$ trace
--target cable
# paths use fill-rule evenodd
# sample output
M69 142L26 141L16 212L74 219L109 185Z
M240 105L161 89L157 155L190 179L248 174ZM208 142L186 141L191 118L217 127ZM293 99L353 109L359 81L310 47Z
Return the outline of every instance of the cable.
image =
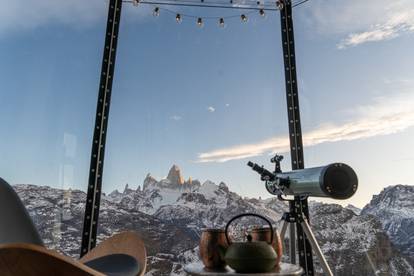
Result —
M189 4L190 1L187 1L187 3L183 1L178 2L178 1L174 2L149 1L142 1L137 3L141 4L158 5L163 6L161 5L174 6L194 7L213 8L233 9L252 10L261 10L272 11L276 11L280 10L278 8L260 7L247 6L247 5L243 7L241 6L233 6L227 5L229 6L222 5L200 4ZM136 3L132 0L125 0L122 2L129 3Z
M304 0L298 3L293 4L292 7L293 8L303 4L309 1L310 0Z
M192 15L190 14L180 13L176 11L171 10L167 8L160 7L159 9L175 15L179 14L184 17L193 18L200 18L200 16ZM222 19L220 18L226 19L239 17L242 15L238 14L237 15L221 16L203 16L202 19L208 19L206 20L213 19ZM257 11L251 11L244 14L245 15L249 15L256 12Z
M238 0L229 0L228 3L222 2L204 2L205 0L194 1L188 0L137 0L139 1L131 0L123 0L124 3L141 4L151 5L158 10L163 10L169 13L176 15L177 21L181 23L182 17L195 18L199 21L201 19L200 23L202 26L202 19L219 19L221 23L219 23L224 25L224 19L229 19L239 17L241 17L243 21L247 21L247 16L259 10L260 15L264 16L264 11L279 11L283 6L283 0L272 2L265 2L250 0L246 0L241 3L236 3ZM251 10L244 14L231 15L227 16L209 16L203 17L191 14L182 13L163 7L157 7L160 6L176 6L191 7L214 8L219 8L239 10ZM299 6L309 1L310 0L303 0L297 3L292 4L292 8Z
M214 1L196 0L197 1L189 0L158 0L161 2L169 2L184 3L197 4L201 3L205 5L217 5L224 6L228 5L232 6L236 5L253 6L270 6L274 7L277 3L276 2L278 1L272 2L264 2L266 1L261 2L260 0L231 0L215 2ZM140 0L144 2L146 1L144 0Z

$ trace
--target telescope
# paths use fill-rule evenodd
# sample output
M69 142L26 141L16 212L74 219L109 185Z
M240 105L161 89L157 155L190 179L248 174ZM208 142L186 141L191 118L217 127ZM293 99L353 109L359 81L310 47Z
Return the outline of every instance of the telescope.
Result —
M271 194L278 195L303 196L326 197L337 199L347 199L354 195L358 186L358 182L357 175L351 167L343 163L335 163L324 166L297 170L286 172L282 172L276 169L275 172L271 172L264 168L264 167L249 161L247 165L260 174L262 180L266 182L266 188ZM277 163L276 168L280 168L280 163L281 157L277 160L272 160L272 162Z

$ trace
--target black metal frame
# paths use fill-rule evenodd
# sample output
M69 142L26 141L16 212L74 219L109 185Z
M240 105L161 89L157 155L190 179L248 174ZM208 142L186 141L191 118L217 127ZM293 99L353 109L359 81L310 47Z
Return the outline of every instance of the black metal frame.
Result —
M88 187L82 235L81 257L96 246L96 241L101 193L105 146L113 78L118 40L119 28L122 4L122 0L109 0L109 7L101 74L94 132L91 156ZM284 7L280 10L281 20L281 27L285 74L285 78L290 141L291 163L293 170L304 168L303 151L298 92L296 73L295 51L291 0L284 0ZM296 227L298 238L299 263L305 269L305 275L314 275L312 253L311 246L303 231L300 223L296 223ZM297 214L304 214L309 221L309 215L307 198L296 197L289 202L290 212ZM296 256L291 256L293 264L296 262Z
M82 235L81 253L81 257L95 247L97 233L103 172L105 147L111 95L116 56L116 52L118 40L119 28L122 4L122 0L110 0L108 14L104 48L99 89L92 147L88 186Z
M292 12L292 5L291 0L284 0L284 8L280 10L281 26L281 31L283 51L284 60L286 93L289 131L291 162L292 170L304 169L304 159L301 127L298 88L297 83L294 36ZM314 275L312 249L308 239L304 234L301 224L296 222L296 228L298 244L299 263L305 271L305 275ZM309 221L309 214L307 198L296 196L293 201L289 201L289 208L291 213L304 214ZM292 263L296 263L296 256L291 256Z

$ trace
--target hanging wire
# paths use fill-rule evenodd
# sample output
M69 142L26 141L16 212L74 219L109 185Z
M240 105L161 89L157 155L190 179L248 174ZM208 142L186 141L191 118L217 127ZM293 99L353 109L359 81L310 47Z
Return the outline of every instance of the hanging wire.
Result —
M208 1L207 3L203 0L198 1L184 0L159 0L161 1L153 0L154 1L148 0L123 0L124 3L132 3L136 6L140 4L162 5L193 6L197 7L216 8L242 9L254 9L261 10L259 9L270 10L279 10L278 6L280 3L283 4L283 0L279 0L274 2L270 2L249 0L229 0L228 3L222 1L218 2ZM292 8L299 6L309 1L310 0L303 0L296 3L292 3ZM276 6L278 8L273 8Z
M292 8L299 6L309 1L310 0L304 0L298 3L292 4Z
M159 16L161 10L162 10L175 15L177 23L181 23L183 17L192 18L197 19L197 25L201 28L204 24L203 19L207 20L212 19L219 20L219 26L224 28L224 19L229 19L239 17L242 22L248 22L248 15L249 15L258 11L260 16L265 17L265 11L278 11L283 8L284 0L278 0L274 2L271 2L248 0L241 1L237 0L229 0L228 3L224 2L217 2L201 0L197 1L185 0L159 0L161 1L153 0L122 0L126 3L131 3L135 6L142 4L151 5L155 7L153 13L154 16ZM220 8L240 10L251 10L242 14L224 16L207 16L201 17L198 15L180 13L165 7L159 7L159 5L164 6L177 6L192 7L215 8ZM310 0L303 0L296 3L292 3L292 8L299 6L309 1Z
M231 9L254 10L259 10L261 9L271 11L278 11L279 9L276 4L278 2L273 2L272 1L273 5L267 4L269 5L257 4L257 1L255 6L251 5L247 5L242 3L229 2L229 4L225 3L221 4L215 3L209 4L206 2L201 2L197 3L193 1L187 1L183 0L175 1L174 0L170 1L166 0L167 1L153 1L149 0L147 1L125 0L122 2L135 4L136 6L142 4L153 5L153 6L157 5L162 6L162 5L169 6L177 6L192 7L215 8Z
M236 18L242 16L239 14L234 14L236 15L222 16L203 16L202 19L207 19L205 20L214 19L222 19L220 18L227 19ZM201 18L200 16L196 15L188 14L184 13L180 13L181 17L196 18L196 19ZM177 11L171 10L167 8L161 7L159 7L159 10L165 11L172 14L177 14ZM250 11L246 13L243 14L246 15L246 16L257 12L255 11Z
M277 3L280 0L272 1L268 1L246 0L233 0L221 1L217 2L209 0L210 1L198 0L151 0L154 1L159 1L165 3L169 2L170 3L177 3L198 4L202 3L202 6L216 5L225 6L237 7L237 5L248 6L267 6L274 7ZM143 2L148 2L145 0L140 0Z

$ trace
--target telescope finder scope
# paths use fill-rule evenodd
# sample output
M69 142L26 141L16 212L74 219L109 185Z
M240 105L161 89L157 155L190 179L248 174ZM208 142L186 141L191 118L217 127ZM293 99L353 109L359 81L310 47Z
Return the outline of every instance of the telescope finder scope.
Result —
M269 171L262 166L260 166L257 164L250 161L246 164L250 167L255 171L260 174L261 178L261 180L274 181L276 176L275 174Z

